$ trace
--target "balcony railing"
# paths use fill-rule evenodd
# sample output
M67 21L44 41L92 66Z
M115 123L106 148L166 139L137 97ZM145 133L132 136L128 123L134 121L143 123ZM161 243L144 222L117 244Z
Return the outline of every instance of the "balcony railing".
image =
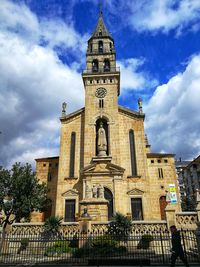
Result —
M113 68L106 69L102 68L94 69L87 69L82 71L83 74L92 74L107 73L120 72L120 67L111 67Z
M102 49L97 49L89 50L88 48L87 53L88 54L98 54L111 53L115 53L115 49L113 48L104 48Z

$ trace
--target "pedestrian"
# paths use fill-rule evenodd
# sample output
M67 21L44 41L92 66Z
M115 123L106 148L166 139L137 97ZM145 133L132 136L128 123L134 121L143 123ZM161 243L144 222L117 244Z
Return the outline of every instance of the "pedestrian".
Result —
M176 259L179 257L182 261L186 267L189 267L189 265L185 256L184 253L181 242L180 230L179 232L174 224L170 227L170 229L172 236L172 246L171 253L172 251L171 260L171 267L174 267L175 265Z

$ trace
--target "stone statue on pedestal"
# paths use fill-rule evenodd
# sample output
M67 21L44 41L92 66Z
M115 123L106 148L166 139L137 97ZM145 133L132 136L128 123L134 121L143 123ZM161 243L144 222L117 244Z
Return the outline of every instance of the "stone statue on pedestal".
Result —
M104 123L100 122L100 127L98 131L98 145L97 143L98 147L97 145L98 149L98 156L106 156L107 147L107 143L105 129L103 128L103 124Z
M92 192L90 187L88 186L90 185L86 185L85 194L85 198L88 199L92 197Z
M100 198L104 198L104 187L101 185L99 185L98 188L98 197Z
M93 185L92 190L92 196L93 198L97 198L97 186Z

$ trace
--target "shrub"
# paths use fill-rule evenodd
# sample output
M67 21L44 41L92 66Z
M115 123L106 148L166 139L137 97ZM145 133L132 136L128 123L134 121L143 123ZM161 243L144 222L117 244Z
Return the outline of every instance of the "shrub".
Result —
M148 249L150 246L150 242L153 241L153 236L146 234L142 236L140 241L139 242L137 246L138 249Z
M76 234L72 237L74 238L70 241L70 245L68 245L72 248L78 248L79 244L79 240L77 236L77 234Z
M92 242L92 247L118 247L119 243L119 242L115 240L109 235L104 235L102 236L96 237Z
M80 258L89 256L90 252L90 249L86 247L82 247L82 248L75 249L73 252L73 257Z
M17 252L18 255L19 253L20 255L21 251L26 250L26 248L27 248L29 243L29 239L27 238L23 238L21 241L20 247L19 248Z
M45 252L45 256L48 256L54 254L60 254L64 253L71 252L71 248L69 246L69 242L64 240L63 241L61 240L62 241L57 241L51 246L47 248Z
M126 252L126 247L118 245L121 243L118 241L117 241L114 239L109 235L103 235L105 236L100 236L95 238L85 245L85 247L80 248L75 251L74 250L73 256L76 257L80 258L81 257L91 257L100 256L113 255L121 253Z

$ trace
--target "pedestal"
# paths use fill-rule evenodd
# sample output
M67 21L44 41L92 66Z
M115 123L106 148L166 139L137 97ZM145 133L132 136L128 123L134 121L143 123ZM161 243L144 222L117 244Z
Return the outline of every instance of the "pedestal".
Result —
M172 204L169 203L166 207L165 209L166 215L166 217L168 229L171 227L169 226L176 225L176 220L175 213L177 208L176 205Z
M200 261L200 222L197 222L197 229L195 231L196 236L197 240L198 255Z
M198 222L200 222L200 202L197 202L196 210L197 214Z
M84 211L84 208L87 208L87 210L93 221L108 221L108 200L107 200L103 198L89 198L91 199L87 199L80 201L80 209L81 215Z

